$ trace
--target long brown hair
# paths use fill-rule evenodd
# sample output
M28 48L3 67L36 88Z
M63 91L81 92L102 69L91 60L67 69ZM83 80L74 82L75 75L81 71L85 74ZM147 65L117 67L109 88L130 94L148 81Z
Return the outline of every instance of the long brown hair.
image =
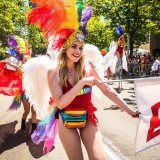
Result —
M67 86L68 74L67 60L66 49L63 49L59 55L58 58L59 75L60 79L60 86L62 87ZM77 75L76 75L75 79L76 83L85 76L86 72L84 68L84 60L85 58L82 54L82 56L76 64L75 62L75 67Z

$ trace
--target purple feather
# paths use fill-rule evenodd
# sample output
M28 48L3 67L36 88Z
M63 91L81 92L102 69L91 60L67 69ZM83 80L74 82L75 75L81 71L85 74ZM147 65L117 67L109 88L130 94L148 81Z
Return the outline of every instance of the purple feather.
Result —
M23 59L23 54L22 54L17 51L15 51L15 56L14 56L18 61L22 61Z
M18 43L14 37L10 35L8 35L8 42L9 46L15 50L15 49L18 50Z
M88 31L86 29L87 23L91 17L92 15L92 10L94 10L90 7L85 8L82 12L82 31L85 36L88 36Z
M23 59L23 54L19 53L19 48L17 40L12 36L10 35L8 35L8 43L10 47L10 49L12 49L14 53L15 54L11 56L16 57L14 58L18 59L18 61L22 61Z

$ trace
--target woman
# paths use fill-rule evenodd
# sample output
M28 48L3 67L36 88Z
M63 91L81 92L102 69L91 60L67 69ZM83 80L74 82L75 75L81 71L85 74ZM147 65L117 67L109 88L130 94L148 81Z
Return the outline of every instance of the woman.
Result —
M81 145L81 139L86 149L90 160L91 159L105 159L105 153L103 148L103 144L102 137L101 133L97 126L97 119L93 112L97 109L92 105L91 98L91 92L82 95L78 95L82 89L87 87L91 87L95 85L100 88L103 93L114 102L124 110L130 115L134 117L138 116L139 112L131 109L122 99L115 91L115 90L104 83L99 83L104 78L96 72L94 65L90 62L85 62L85 58L83 54L83 42L77 41L73 43L67 49L63 49L60 54L58 58L58 66L54 71L50 70L48 74L48 82L51 93L54 100L55 105L59 108L60 112L67 111L79 111L85 110L88 112L88 116L87 120L86 125L78 130L76 128L72 129L65 127L61 116L59 114L59 134L61 141L68 156L70 160L74 159L78 160L82 160L83 158L82 150ZM87 66L91 67L89 71L86 70Z
M116 51L117 60L116 64L115 71L116 76L120 77L118 78L121 79L122 69L124 68L125 69L123 66L123 57L125 56L125 52L124 48L125 42L124 36L121 36L118 40Z
M24 130L26 126L25 127L26 119L27 117L30 112L31 109L31 115L32 123L31 134L32 134L34 130L35 130L37 126L36 113L33 108L32 106L31 108L28 98L26 96L24 91L23 90L22 97L22 101L24 108L24 112L22 116L21 127L22 130ZM16 69L15 70L22 78L23 72L23 71L22 67L20 67L17 65L8 61L5 61L6 64ZM29 59L29 56L25 55L23 58L22 65Z
M31 102L38 113L47 108L48 103L51 96L54 102L53 107L55 112L48 114L51 116L45 118L44 121L40 122L37 129L33 133L31 137L34 142L38 144L42 141L45 141L44 146L44 152L46 153L50 151L54 142L55 135L54 130L57 130L56 124L58 126L59 136L69 159L72 160L83 160L83 156L81 144L81 139L87 151L89 159L96 160L96 159L103 160L105 159L105 155L101 133L97 125L98 121L94 113L96 110L91 101L92 86L96 85L109 98L123 109L129 114L134 117L138 117L139 112L131 109L119 96L113 89L106 84L99 81L103 80L104 73L97 72L98 67L92 61L85 57L85 49L83 52L84 42L84 38L89 34L86 30L86 25L92 14L92 7L84 8L83 5L84 1L70 1L72 0L64 1L50 1L46 0L44 4L39 2L36 3L40 6L33 9L29 16L29 23L39 25L42 29L46 37L51 44L53 50L59 51L57 55L58 57L56 66L50 68L49 57L46 63L44 57L41 66L37 62L41 63L37 58L33 59L25 64L24 69L24 79L26 85L25 88L26 93L29 97ZM39 95L35 94L28 85L31 81L31 77L36 84L32 85L33 87L39 83L38 90L41 91ZM47 86L45 79L45 67L51 69L47 70ZM34 70L33 74L28 72ZM46 20L45 24L40 22L44 22L45 18ZM48 10L48 14L46 14L46 10ZM48 93L48 85L50 90ZM62 18L60 20L56 17ZM45 14L42 14L43 10ZM39 76L36 74L39 73ZM58 119L54 120L58 117Z
M128 71L127 63L126 58L125 51L124 47L125 43L124 35L122 35L118 40L117 44L113 46L111 50L110 49L110 54L107 54L105 58L104 56L104 63L106 63L105 69L106 69L108 81L109 80L111 75L112 78L113 79L115 75L117 79L120 79L121 78L122 70L123 69L127 71ZM108 58L109 60L106 59Z

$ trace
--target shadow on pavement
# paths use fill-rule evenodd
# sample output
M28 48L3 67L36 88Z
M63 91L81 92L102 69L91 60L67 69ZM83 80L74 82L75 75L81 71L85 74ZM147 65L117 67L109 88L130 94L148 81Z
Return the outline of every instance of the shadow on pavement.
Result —
M1 125L0 126L0 154L1 154L5 151L9 150L20 145L24 143L29 147L29 150L32 156L37 159L43 156L43 142L38 145L32 142L31 137L30 139L29 127L31 122L30 121L26 123L26 130L17 130L19 131L15 132L15 127L18 123L17 119L16 121ZM54 148L53 146L52 151Z
M136 104L135 100L132 100L128 98L123 98L124 101L129 105L136 105Z
M15 121L7 124L0 125L0 131L1 129L0 136L0 154L7 150L9 150L21 144L26 142L28 135L26 135L24 131L20 130L15 133L15 127L18 122L19 121Z
M34 143L30 138L27 142L27 144L29 148L29 150L32 156L37 159L38 158L39 158L43 156L46 156L44 155L43 154L43 146L44 142L42 142L38 145ZM56 147L53 146L52 150L50 152Z
M6 124L0 125L0 132L1 130L0 135L0 155L4 150L5 152L5 147L4 147L8 141L8 137L13 136L15 132L15 127L18 122L17 119L16 121ZM9 142L10 143L11 143L11 141ZM8 145L10 144L7 144Z
M104 108L104 110L116 110L120 109L118 106L114 105L110 106L112 107Z
M30 137L26 143L29 148L29 150L32 156L37 159L38 158L42 157L43 155L43 142L38 145L34 143L31 139Z

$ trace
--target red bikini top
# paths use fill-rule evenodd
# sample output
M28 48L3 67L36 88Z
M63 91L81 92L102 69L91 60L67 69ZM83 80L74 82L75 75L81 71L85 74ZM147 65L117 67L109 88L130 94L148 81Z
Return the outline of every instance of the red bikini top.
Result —
M123 47L119 46L118 45L117 51L121 54L119 55L123 55Z
M64 110L87 110L87 107L90 105L92 105L91 100L91 94L92 88L89 86L84 86L80 93L75 98L68 106L63 109ZM67 87L63 87L62 90L63 88L63 93L65 93L69 91L73 86L68 82L67 83Z
M73 110L71 111L80 110L78 111L83 110L88 110L88 121L92 122L96 127L98 122L97 118L94 113L97 109L94 107L91 101L92 89L92 87L90 86L84 86L80 92L75 98L68 106L63 109L64 110ZM65 93L69 91L73 86L68 82L67 83L67 87L63 87L62 90L63 88L63 93Z

